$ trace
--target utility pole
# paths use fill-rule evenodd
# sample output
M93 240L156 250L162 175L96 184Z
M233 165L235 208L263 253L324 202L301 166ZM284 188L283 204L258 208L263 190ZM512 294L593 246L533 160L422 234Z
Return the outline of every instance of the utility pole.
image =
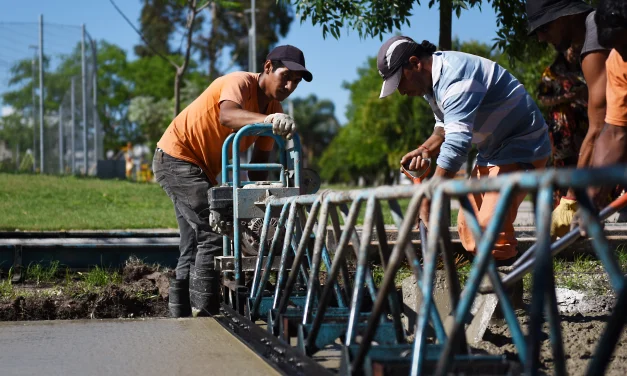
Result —
M32 45L28 47L35 49L34 54L32 60L32 64L31 68L32 72L32 110L31 112L33 124L33 146L32 150L33 166L32 165L33 172L36 172L37 165L36 162L37 138L37 127L36 104L36 91L35 87L36 83L36 60L37 46Z
M85 48L85 25L82 23L81 55L81 71L82 93L82 108L83 130L83 149L84 153L83 157L84 169L84 174L87 175L88 173L88 156L87 133L87 99L86 76L86 71Z
M44 83L43 60L43 14L40 15L39 30L39 82L40 96L39 100L40 106L39 105L40 128L40 173L44 174Z
M251 35L250 43L251 47L252 63L251 67L253 72L257 73L256 47L256 0L251 0Z
M59 118L58 125L59 141L58 145L59 149L59 167L60 175L64 173L63 149L63 134L64 136L63 127L63 104L62 102L59 108Z
M98 56L97 51L97 45L89 35L90 43L92 54L92 79L93 93L92 104L93 102L92 112L94 131L94 158L97 174L97 164L99 159L102 152L102 148L100 147L101 133L99 118L98 114L97 89L98 68L97 59Z
M70 141L71 147L70 145L71 151L71 173L74 175L76 172L76 163L75 159L76 155L76 148L75 143L76 137L75 110L76 112L75 105L75 76L72 76L71 81L71 106L70 104L71 112L71 131L70 129L71 137Z

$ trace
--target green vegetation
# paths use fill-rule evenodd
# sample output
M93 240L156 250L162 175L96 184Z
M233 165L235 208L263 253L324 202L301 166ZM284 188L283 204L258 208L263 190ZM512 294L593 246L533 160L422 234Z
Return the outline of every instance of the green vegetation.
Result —
M96 266L85 273L79 272L77 273L81 278L85 285L89 288L106 286L112 284L122 284L122 277L118 271L114 270L109 270L100 266Z
M59 262L55 260L51 262L49 266L45 267L40 264L31 264L27 267L25 279L33 282L37 285L44 283L52 283L57 279L57 275L59 271Z
M75 230L98 229L171 228L178 228L171 202L159 185L150 183L144 184L114 180L102 180L87 178L46 176L23 174L10 174L0 173L0 212L3 216L0 226L0 230Z

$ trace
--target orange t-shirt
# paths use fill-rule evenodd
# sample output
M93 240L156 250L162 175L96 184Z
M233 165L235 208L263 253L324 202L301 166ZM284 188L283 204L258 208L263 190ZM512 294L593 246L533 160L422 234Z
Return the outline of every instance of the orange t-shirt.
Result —
M617 126L627 126L627 63L614 48L606 61L607 83L606 93L607 105L605 122Z
M217 185L216 176L220 173L222 165L222 146L227 137L236 131L220 124L220 103L227 100L239 104L243 109L251 112L267 114L284 112L279 101L273 100L269 103L265 112L260 111L257 98L258 83L260 74L245 72L234 72L221 77L212 82L208 88L173 120L156 146L171 156L198 165L205 173L213 184ZM272 150L274 140L270 137L246 136L242 141L239 151L244 151L257 141L257 147L261 150L268 151Z

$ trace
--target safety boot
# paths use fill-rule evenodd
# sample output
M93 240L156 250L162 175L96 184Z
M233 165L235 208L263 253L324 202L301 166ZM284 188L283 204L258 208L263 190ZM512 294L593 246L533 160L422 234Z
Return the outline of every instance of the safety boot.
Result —
M220 291L219 287L220 282L219 275L213 268L202 268L192 265L190 269L190 284L189 289L192 315L195 317L204 316L211 316L219 313L220 303Z
M191 310L189 288L189 278L182 279L170 278L169 293L169 300L168 304L170 316L175 318L182 317L187 317L191 315Z

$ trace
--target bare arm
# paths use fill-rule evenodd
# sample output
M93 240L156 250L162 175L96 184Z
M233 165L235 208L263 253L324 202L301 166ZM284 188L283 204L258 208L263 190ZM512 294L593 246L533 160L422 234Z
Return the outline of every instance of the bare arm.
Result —
M585 56L582 63L582 68L588 87L588 109L589 127L585 138L582 144L577 165L578 168L585 168L590 166L595 143L604 125L604 121L606 109L606 79L605 60L607 59L609 52L602 51L598 52L593 52Z
M245 110L238 104L231 101L225 100L220 105L220 124L229 128L237 130L249 124L259 123L263 123L267 115L252 112Z
M418 170L426 167L424 160L428 158L431 158L438 154L441 146L445 139L445 135L444 128L440 127L435 127L432 134L421 146L402 157L401 162L402 165L408 165L409 170Z

